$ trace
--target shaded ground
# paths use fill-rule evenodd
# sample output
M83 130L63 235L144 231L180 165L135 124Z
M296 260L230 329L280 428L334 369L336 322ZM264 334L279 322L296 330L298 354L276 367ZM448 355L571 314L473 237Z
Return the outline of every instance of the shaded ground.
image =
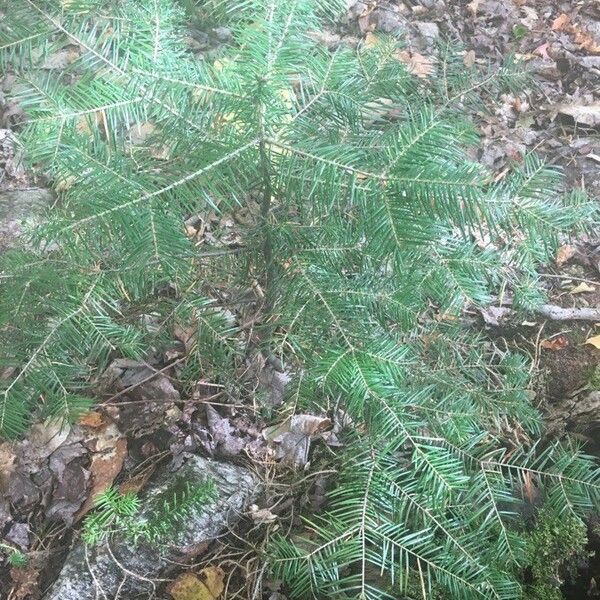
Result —
M108 482L142 488L158 469L183 461L189 453L200 452L231 461L253 462L261 478L269 482L268 492L245 515L234 553L224 540L216 543L208 555L203 547L194 561L223 565L241 596L285 600L274 581L255 587L262 570L254 552L266 529L293 522L296 510L317 510L323 503L330 473L318 471L319 461L335 448L337 423L321 417L307 417L296 423L270 428L269 411L281 402L286 376L258 352L241 370L242 405L231 401L227 391L204 382L185 395L178 388L178 360L186 343L183 335L180 346L149 364L113 364L113 379L103 395L107 402L70 432L35 428L26 440L16 445L0 444L0 490L0 537L31 554L31 563L23 569L0 565L0 596L13 600L38 598L52 580L68 550L73 530L89 507L94 490ZM482 135L478 158L500 176L511 162L520 162L527 151L535 150L565 169L567 184L600 199L600 5L596 2L550 2L542 0L474 0L470 2L445 0L364 1L351 2L347 18L337 32L325 32L323 39L327 44L353 43L378 30L395 35L407 43L407 60L436 67L439 44L445 39L461 45L465 70L491 63L498 66L511 54L532 73L532 84L517 95L482 97L482 110L473 115ZM588 440L597 434L598 422L581 423L564 418L566 401L571 406L593 389L600 389L600 351L584 342L597 333L594 323L555 323L540 320L514 324L508 331L489 330L491 335L527 349L540 373L538 396L551 413L558 411L554 435L561 435L566 428ZM547 283L550 299L561 306L600 306L600 263L594 243L583 239L569 258L550 268ZM23 169L7 128L20 119L16 106L0 103L0 190L30 190L38 185ZM203 52L228 37L226 31L195 32L190 36L192 51ZM592 587L592 578L599 576L597 560L581 572L580 580L567 590L570 598L584 597ZM310 457L314 468L308 476L293 475L277 466L283 458L304 466ZM0 86L3 92L13 84L9 75ZM583 281L591 289L575 291ZM553 345L556 338L567 340Z

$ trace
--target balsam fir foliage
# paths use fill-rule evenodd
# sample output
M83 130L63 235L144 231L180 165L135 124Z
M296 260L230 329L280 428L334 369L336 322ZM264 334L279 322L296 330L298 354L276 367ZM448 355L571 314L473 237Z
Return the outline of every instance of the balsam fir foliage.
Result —
M3 65L18 72L15 96L27 114L19 134L30 162L52 181L59 199L27 249L2 256L2 363L15 369L0 395L0 429L6 437L21 435L30 420L46 413L71 418L87 407L86 392L113 355L140 356L148 346L162 343L173 324L195 320L199 329L190 355L189 376L207 372L224 380L241 348L235 344L235 325L218 304L220 284L259 284L265 294L263 343L297 374L288 389L290 406L337 411L350 423L341 454L344 464L326 514L307 522L304 537L275 540L270 557L273 575L284 580L290 598L378 598L423 597L514 599L522 597L521 573L528 560L521 508L533 493L559 515L583 515L599 503L600 477L594 462L571 443L540 445L541 420L530 402L527 362L460 325L462 307L485 305L497 291L512 287L516 305L526 307L540 299L536 268L554 256L560 235L588 222L596 209L578 194L562 197L560 174L531 154L498 182L464 150L478 139L462 115L474 89L492 94L519 80L511 68L476 78L450 57L426 82L412 76L399 58L397 40L380 37L372 44L326 50L308 35L334 16L338 6L327 0L254 0L199 3L200 20L231 24L235 40L215 58L196 59L185 45L186 6L171 0L8 0L0 28ZM193 245L183 226L189 215L228 214L249 206L251 221L235 254ZM43 69L46 58L66 49L71 52L64 70ZM161 317L152 334L138 320L145 311ZM132 128L146 125L144 140L133 138Z
M116 535L134 542L143 541L150 543L162 543L175 536L181 523L194 510L204 509L218 497L216 486L212 480L208 479L200 485L193 486L183 481L177 486L170 485L165 497L152 499L144 508L144 515L139 514L142 506L139 498L133 492L121 493L110 486L95 499L95 511L86 517L83 527L82 538L87 544L96 545Z
M20 550L14 546L1 542L0 543L0 558L4 553L6 562L10 565L14 567L23 567L27 564L28 560L26 555Z

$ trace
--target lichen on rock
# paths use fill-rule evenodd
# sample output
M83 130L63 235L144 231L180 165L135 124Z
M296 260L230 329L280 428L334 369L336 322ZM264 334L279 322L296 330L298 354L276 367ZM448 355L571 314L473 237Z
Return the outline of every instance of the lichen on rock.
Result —
M93 600L97 598L125 600L145 592L151 595L156 585L153 579L160 577L173 561L181 561L186 555L193 554L199 545L211 541L224 532L229 525L237 520L243 511L257 497L259 486L253 474L245 467L214 461L195 455L175 473L166 474L142 496L142 505L153 506L153 500L169 492L172 486L183 479L191 485L204 483L207 477L213 480L218 491L218 500L211 505L192 512L168 544L158 547L142 541L137 544L117 536L97 547L86 546L82 541L78 541L70 552L57 580L45 595L43 600Z

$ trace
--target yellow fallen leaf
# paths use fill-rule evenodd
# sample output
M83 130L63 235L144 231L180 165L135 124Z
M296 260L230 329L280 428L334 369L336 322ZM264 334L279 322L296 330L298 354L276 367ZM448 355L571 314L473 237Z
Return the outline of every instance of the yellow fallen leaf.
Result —
M68 175L68 176L59 180L55 183L54 188L56 192L65 192L72 188L72 186L76 183L77 179L74 175Z
M220 597L224 589L224 571L218 567L209 567L204 569L197 575L191 572L187 572L180 575L169 588L170 595L176 600L215 600Z
M600 335L596 335L596 336L591 337L586 340L585 344L589 344L594 346L595 348L600 349Z
M595 291L595 287L591 286L584 282L582 282L574 288L572 289L570 293L573 294L592 292L593 292Z
M220 568L211 566L202 570L200 574L203 579L205 585L211 594L213 598L218 598L224 590L225 585L224 580L225 572Z
M213 65L215 69L215 70L220 72L227 68L231 65L231 60L226 58L222 58L224 59L218 59L214 61Z
M378 45L378 38L374 33L370 31L366 33L364 40L364 45L369 48L370 48L374 47Z

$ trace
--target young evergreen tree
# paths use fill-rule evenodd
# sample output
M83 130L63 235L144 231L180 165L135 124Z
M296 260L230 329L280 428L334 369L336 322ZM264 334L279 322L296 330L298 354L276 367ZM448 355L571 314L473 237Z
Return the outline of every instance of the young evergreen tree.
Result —
M177 322L193 318L199 327L188 365L190 378L201 372L227 373L236 353L235 325L215 300L218 280L257 281L264 292L264 343L297 374L288 391L293 405L343 412L350 422L340 477L325 515L308 523L306 539L277 539L271 565L294 598L380 598L419 597L520 599L521 571L527 560L521 507L534 497L553 512L581 517L598 504L600 488L598 467L572 443L540 445L541 417L531 404L526 359L503 351L459 323L464 306L484 306L495 291L511 285L516 304L526 308L540 298L536 269L554 256L560 235L588 222L595 208L577 193L563 198L559 173L530 155L500 182L466 153L478 137L462 116L475 88L492 93L516 80L509 68L476 78L449 58L439 78L415 79L400 58L398 41L382 37L356 48L325 49L310 36L340 8L329 0L244 0L234 3L207 0L200 5L201 17L231 26L234 40L214 59L196 59L186 45L186 13L175 0L5 0L0 31L1 65L19 75L13 92L26 114L18 134L31 165L50 179L59 198L27 248L2 255L1 362L13 371L0 393L0 432L6 437L21 435L31 418L50 414L72 419L88 407L90 383L115 354L139 357ZM191 214L228 214L249 206L251 219L236 253L195 246L183 224ZM151 334L138 319L146 310L161 315L161 324Z

